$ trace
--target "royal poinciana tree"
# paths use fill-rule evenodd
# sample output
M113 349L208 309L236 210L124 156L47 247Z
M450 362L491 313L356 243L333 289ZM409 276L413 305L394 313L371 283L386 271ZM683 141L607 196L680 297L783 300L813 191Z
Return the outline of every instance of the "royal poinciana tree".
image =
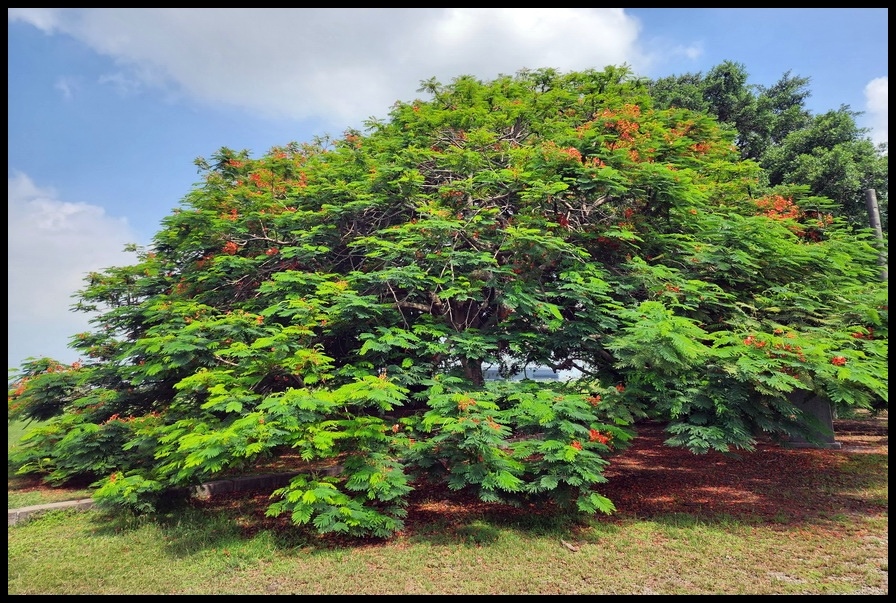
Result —
M435 482L476 492L483 500L516 503L546 501L585 513L612 512L615 505L599 492L613 454L625 448L643 418L667 422L668 444L694 451L751 449L760 437L806 435L810 418L792 403L793 391L822 396L840 409L881 406L887 400L887 295L872 234L841 222L828 199L802 196L803 188L760 190L759 165L740 159L730 132L705 113L653 108L645 87L624 68L564 73L546 69L481 81L470 77L422 84L428 99L396 103L387 119L338 138L274 148L261 159L222 148L211 161L197 160L205 181L185 197L135 264L89 275L76 307L93 314L92 330L71 338L84 360L69 367L47 358L24 362L9 391L9 418L40 420L13 459L22 472L43 474L52 483L87 477L97 480L99 504L150 512L170 489L246 471L288 450L302 458L289 485L274 492L269 511L323 531L384 538L401 529L409 492ZM507 377L535 367L549 367L572 377L553 381L483 378L488 367Z

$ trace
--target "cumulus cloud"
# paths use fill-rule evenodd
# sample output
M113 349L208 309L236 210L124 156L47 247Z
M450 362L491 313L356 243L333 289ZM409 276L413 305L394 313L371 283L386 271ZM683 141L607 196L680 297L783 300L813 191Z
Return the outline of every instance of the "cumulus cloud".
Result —
M75 94L75 90L79 87L77 80L70 78L59 78L54 85L54 88L59 91L64 99L71 100Z
M867 127L871 128L871 138L877 144L888 142L888 76L873 79L864 89L867 104L866 115Z
M639 20L618 8L376 8L234 9L141 8L75 9L9 8L7 21L28 23L45 33L67 35L111 60L112 66L96 80L129 100L150 90L212 108L233 107L255 116L313 121L326 132L361 126L368 117L385 118L388 107L398 100L407 101L417 96L420 82L433 78L446 84L459 74L489 79L527 69L551 68L568 71L626 64L636 73L648 73L658 64L682 57L692 62L705 54L702 45L658 40L646 51ZM9 355L14 367L24 356L47 355L67 358L56 343L84 329L87 317L70 312L71 295L81 287L87 271L131 262L121 249L136 238L125 220L111 216L98 206L66 202L20 173L9 174ZM887 142L887 77L868 83L866 117L874 142ZM82 77L59 76L55 81L56 93L69 100L88 84Z
M393 8L331 9L165 9L129 8L125 9L8 9L9 21L23 20L48 33L64 32L114 60L122 71L105 75L103 80L118 86L125 81L133 91L134 81L210 104L222 103L274 117L319 120L342 128L347 124L357 127L369 117L386 118L384 112L398 100L413 99L421 81L435 78L444 83L461 74L490 79L502 74L513 75L521 68L535 69L549 67L564 71L627 64L639 73L646 69L651 58L638 47L639 21L614 8L440 8L400 9Z
M39 187L25 174L13 171L8 177L8 368L17 368L24 358L48 356L67 362L77 360L75 352L64 347L71 336L88 328L87 314L72 312L73 294L84 286L83 279L88 272L114 266L132 264L136 257L123 251L126 244L136 239L126 220L109 216L98 206L61 201L53 189Z
M420 82L434 78L445 83L462 74L488 79L526 69L549 67L567 71L627 63L634 70L645 69L651 59L638 47L639 23L622 9L580 8L445 8L167 9L163 8L55 9L9 8L8 22L28 23L48 35L67 35L112 61L95 82L130 100L152 90L171 100L189 100L199 106L236 108L256 116L314 122L324 131L340 131L347 127L362 127L366 118L388 118L387 109L399 100L408 101L419 95ZM131 263L121 255L125 243L135 240L128 224L96 206L66 202L64 196L31 181L25 174L11 172L9 179L9 359L12 367L28 356L69 357L63 343L86 327L86 317L69 311L73 294L83 286L83 276L90 270ZM56 77L56 92L66 99L75 98L86 82L69 75Z

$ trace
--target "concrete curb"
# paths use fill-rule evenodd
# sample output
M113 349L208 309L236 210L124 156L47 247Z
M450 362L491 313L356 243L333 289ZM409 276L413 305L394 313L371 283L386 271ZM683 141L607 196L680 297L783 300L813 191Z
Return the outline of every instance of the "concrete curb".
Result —
M272 490L285 485L296 474L272 474L237 478L229 480L220 480L206 483L187 489L177 489L170 491L170 494L187 493L192 497L206 501L216 495L237 491L241 491L259 488L268 488ZM86 510L95 507L92 499L74 500L43 504L8 510L8 526L15 525L45 512L68 509Z
M93 499L77 499L79 500L66 501L29 506L16 509L8 509L8 526L15 525L42 513L50 511L68 509L73 508L81 510L91 509L94 505Z

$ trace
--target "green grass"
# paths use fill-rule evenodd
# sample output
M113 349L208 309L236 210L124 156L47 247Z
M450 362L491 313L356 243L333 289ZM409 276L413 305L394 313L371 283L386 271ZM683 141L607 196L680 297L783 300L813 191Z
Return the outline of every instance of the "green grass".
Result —
M298 530L293 534L265 531L246 536L234 515L210 514L191 509L155 522L131 518L112 518L97 512L53 512L8 530L8 594L884 594L887 589L887 517L852 517L822 526L747 525L736 521L699 521L677 517L613 524L602 523L541 525L534 529L497 522L472 521L448 533L428 533L384 543L326 545Z
M107 514L99 510L50 512L8 528L8 594L664 594L886 594L888 590L888 512L867 512L869 502L888 508L888 457L884 446L882 454L866 452L849 455L831 479L820 485L832 498L860 502L847 510L789 521L783 508L782 519L674 514L618 518L596 517L583 522L566 517L438 513L392 540L351 542L318 536L311 530L260 516L258 500L251 497L182 507L151 519Z
M8 464L8 509L21 508L35 505L88 498L92 497L92 490L85 488L73 488L69 487L51 488L44 486L39 489L34 489L30 487L36 483L33 479L15 475L12 469ZM8 423L8 452L20 441L22 436L36 424L18 421Z
M29 424L22 421L13 421L8 423L8 449L10 449L19 442L21 438L27 430Z

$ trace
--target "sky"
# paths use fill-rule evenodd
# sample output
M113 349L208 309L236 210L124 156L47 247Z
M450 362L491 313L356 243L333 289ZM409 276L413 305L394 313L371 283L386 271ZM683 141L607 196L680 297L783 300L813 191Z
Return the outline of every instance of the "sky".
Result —
M70 9L8 8L8 368L17 370L25 359L47 356L68 364L81 359L67 344L75 334L89 329L89 316L70 310L88 272L136 262L126 245L148 246L166 218L200 181L195 159L208 158L224 147L262 157L270 148L361 128L368 118L386 119L394 102L428 98L418 90L422 81L434 78L445 85L463 74L488 80L525 69L553 68L562 72L627 65L638 75L652 79L707 71L727 60L743 64L751 85L772 86L785 74L809 79L807 107L814 115L848 106L873 142L888 142L888 8L824 9L410 8L203 9L150 8Z

